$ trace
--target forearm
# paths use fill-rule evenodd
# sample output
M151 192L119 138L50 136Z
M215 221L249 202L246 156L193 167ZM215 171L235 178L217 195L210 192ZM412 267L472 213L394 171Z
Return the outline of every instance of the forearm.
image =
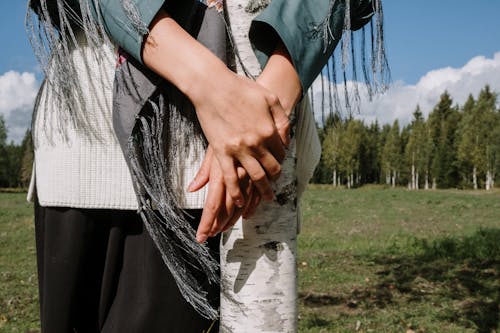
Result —
M195 103L210 91L224 88L218 85L229 84L235 80L235 74L230 71L223 62L182 28L170 15L161 9L150 26L150 31L145 39L142 51L142 58L145 65L158 74L172 83Z
M256 81L277 95L281 104L288 115L300 99L302 93L302 89L300 80L296 70L293 65L291 58L284 44L280 42L273 53L270 57L262 73Z

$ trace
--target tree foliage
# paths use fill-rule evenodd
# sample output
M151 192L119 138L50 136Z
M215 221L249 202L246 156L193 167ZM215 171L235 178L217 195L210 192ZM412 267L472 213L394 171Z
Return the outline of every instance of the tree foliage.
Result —
M420 106L416 106L411 123L402 128L396 119L392 125L385 124L381 127L377 121L367 125L361 121L353 119L342 120L338 117L321 128L323 147L321 166L323 175L328 175L323 182L350 187L370 183L385 183L392 186L407 186L411 189L427 188L493 188L496 175L500 173L500 112L497 108L497 95L486 85L481 91L476 101L471 95L462 107L456 106L447 91L443 93L426 120ZM313 180L321 182L317 177Z

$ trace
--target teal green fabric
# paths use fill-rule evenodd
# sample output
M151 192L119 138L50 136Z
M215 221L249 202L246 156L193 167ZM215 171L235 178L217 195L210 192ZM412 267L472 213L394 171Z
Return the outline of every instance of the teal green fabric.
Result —
M319 1L289 0L274 0L252 23L249 36L260 64L264 67L275 48L278 40L282 40L288 51L299 76L304 93L308 89L328 60L341 37L344 24L345 1L336 1L330 12L330 0ZM371 0L351 0L351 30L357 30L370 21L373 11ZM328 37L330 42L326 45L323 33L323 23L330 14L330 28L333 36Z
M113 40L137 60L142 61L141 52L144 34L137 28L124 10L122 5L122 1L112 0L99 0L99 7L106 31ZM163 5L166 0L130 0L135 6L141 22L145 22L147 28Z
M249 36L260 64L263 68L281 38L291 56L294 66L298 73L304 92L308 89L330 57L342 34L344 22L345 1L336 1L330 12L330 0L305 1L301 0L274 0L252 23ZM107 32L112 39L126 51L137 60L142 61L141 52L144 35L137 30L122 8L121 1L113 0L100 0L101 12ZM351 0L351 30L357 30L370 21L373 11L371 0ZM193 0L168 1L166 9L179 24L185 28L189 26L189 20L193 12ZM156 14L164 4L165 0L131 0L136 6L140 20L149 26ZM325 45L323 33L323 23L330 14L330 27L333 37L329 36L329 43Z
M122 1L118 0L100 0L99 5L102 17L107 34L130 55L142 63L142 58L141 54L144 37L144 32L139 30L125 12L122 5ZM189 30L190 17L194 14L196 0L169 1L163 0L129 0L134 4L137 11L139 22L148 28L161 7L165 7L166 10L184 29Z

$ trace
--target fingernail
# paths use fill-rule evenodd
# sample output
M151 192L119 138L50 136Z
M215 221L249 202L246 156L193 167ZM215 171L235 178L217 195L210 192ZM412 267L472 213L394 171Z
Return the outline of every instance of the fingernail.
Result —
M197 181L195 178L189 185L187 189L188 192L192 192L194 191L196 186L197 186Z
M204 243L207 239L208 237L206 235L200 234L196 236L196 239L198 243Z
M241 199L236 199L235 201L236 207L237 205L239 209L240 208L244 207L244 201Z

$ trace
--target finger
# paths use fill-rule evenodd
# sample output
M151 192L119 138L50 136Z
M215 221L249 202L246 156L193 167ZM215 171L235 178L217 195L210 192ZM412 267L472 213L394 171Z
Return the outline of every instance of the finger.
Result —
M252 195L252 197L247 205L245 210L242 215L244 219L252 217L255 213L260 203L261 198L260 194L257 189L254 188Z
M266 147L279 163L280 163L284 160L286 152L285 147L275 126L274 128L275 130L271 137L266 140Z
M225 206L221 208L218 215L216 220L211 229L210 234L212 237L216 235L224 229L234 211L236 207L233 200L232 199L227 193L226 196Z
M233 227L242 215L243 209L241 208L237 208L232 215L228 221L225 226L222 230L223 233Z
M226 230L233 226L241 215L243 208L237 207L232 199L229 195L226 195L226 203L225 210L221 209L215 223L214 224L210 233L210 236L214 236L218 233ZM240 188L245 197L245 202L247 202L249 198L251 190L248 174L244 168L240 166L236 168L238 177Z
M290 135L290 123L289 118L284 110L281 106L281 104L275 106L274 105L270 108L273 119L277 130L283 145L288 148L291 140Z
M234 164L234 160L231 158L227 158L223 157L225 158L219 159L219 163L223 175L225 186L226 191L238 207L243 207L245 203L243 195L240 189L238 175Z
M275 181L278 179L281 173L281 165L272 154L265 150L262 150L259 157L258 158L259 163L260 163L266 172L267 175L270 180Z
M199 243L204 243L209 236L213 225L218 215L222 205L223 205L225 192L224 184L221 177L212 177L210 181L207 196L200 221L197 231L196 238Z
M211 146L209 146L206 153L199 170L193 180L188 187L188 192L194 192L199 190L207 184L209 180L210 171L210 167L212 162L213 156L213 152Z
M259 162L254 158L248 155L245 155L241 157L240 161L242 165L247 171L253 184L257 187L263 198L270 201L274 199L274 193L266 173Z

